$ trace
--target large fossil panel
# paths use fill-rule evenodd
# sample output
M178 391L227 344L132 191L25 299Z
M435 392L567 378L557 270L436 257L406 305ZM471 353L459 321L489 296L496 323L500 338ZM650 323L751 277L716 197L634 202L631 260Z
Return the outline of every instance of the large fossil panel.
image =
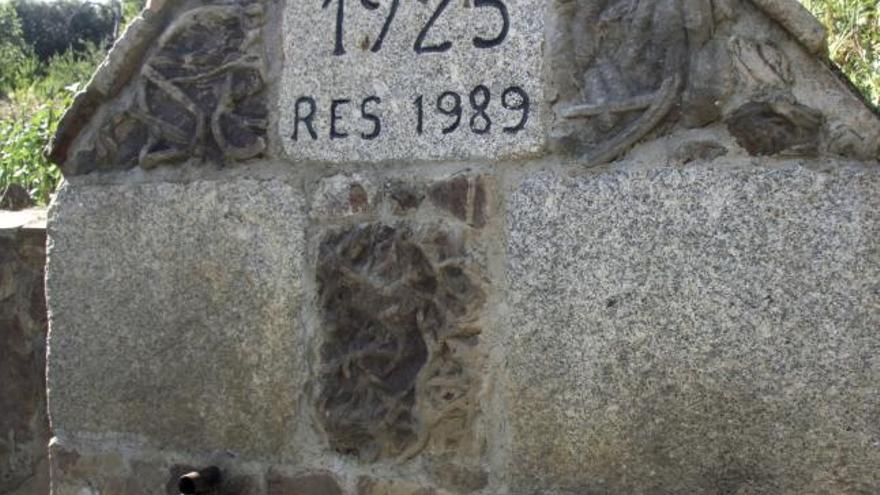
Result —
M65 167L67 173L85 173L95 169L124 169L136 166L151 168L161 164L177 163L192 159L220 163L245 160L261 156L267 149L268 110L266 104L267 65L263 45L264 5L258 1L207 1L199 4L184 4L166 13L143 20L133 28L137 33L122 40L121 54L132 73L129 83L101 104L100 109L74 144ZM142 61L130 60L136 44L147 45ZM110 66L122 64L111 55Z
M858 95L824 61L824 30L798 2L785 0L557 0L553 5L548 41L548 98L556 117L551 140L557 150L579 154L590 166L617 160L636 145L680 130L706 127L724 121L736 129L745 120L753 119L754 108L800 108L799 117L809 115L809 121L771 110L783 124L764 121L761 127L772 131L756 138L764 142L756 148L741 132L733 134L746 152L760 155L825 153L863 159L877 157L876 138L880 124Z
M597 2L572 2L560 8L559 35L561 40L552 50L551 63L557 70L557 89L561 103L556 109L562 124L561 134L569 134L570 145L586 153L590 161L603 162L612 160L666 119L679 101L686 84L689 61L709 39L713 26L713 7L711 1L649 0L606 0Z
M320 244L317 274L324 340L320 350L321 367L318 411L333 450L367 460L389 457L407 458L440 441L443 448L455 448L472 423L474 397L478 383L474 367L480 360L476 348L480 331L473 323L486 298L484 290L456 235L438 226L387 225L378 221L327 233Z

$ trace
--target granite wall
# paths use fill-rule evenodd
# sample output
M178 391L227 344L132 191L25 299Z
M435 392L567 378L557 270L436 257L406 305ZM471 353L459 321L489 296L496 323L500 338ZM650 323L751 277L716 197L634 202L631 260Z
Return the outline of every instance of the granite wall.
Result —
M50 450L53 495L174 494L181 473L213 464L224 478L214 493L268 495L447 495L863 494L880 492L880 163L880 118L827 63L823 28L793 0L669 0L401 2L179 0L143 13L62 120L52 153L67 177L50 210L47 285L50 316L48 386L53 435Z
M45 374L47 321L43 279L46 253L45 211L26 210L19 212L0 211L0 495L32 495L48 494L49 488L47 445L50 437L46 406Z
M645 167L631 163L606 171L582 171L557 162L502 175L483 167L342 173L305 179L221 179L180 184L72 184L63 189L53 209L50 285L53 325L49 382L52 400L54 493L174 493L176 477L191 466L219 465L230 478L229 493L869 493L879 486L880 438L877 389L880 312L880 202L880 167L826 160L752 160L744 155L695 166Z

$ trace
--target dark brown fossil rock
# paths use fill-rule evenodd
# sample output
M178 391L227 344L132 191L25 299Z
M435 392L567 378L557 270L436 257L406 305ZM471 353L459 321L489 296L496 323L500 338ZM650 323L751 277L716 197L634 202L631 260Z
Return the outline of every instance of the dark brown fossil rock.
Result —
M461 175L435 184L428 190L428 195L433 203L438 207L447 211L460 220L476 228L481 228L485 226L487 221L487 190L484 178L480 176L467 176Z
M261 156L267 149L268 114L265 86L267 67L262 42L263 6L258 1L233 2L211 2L169 15L170 20L153 42L157 46L149 52L127 86L106 103L94 119L92 133L87 133L73 149L64 168L66 173L82 174L97 169L124 169L136 166L147 168L194 159L223 163L245 160Z
M320 246L317 273L324 340L321 347L320 391L317 404L321 420L334 450L366 460L410 455L425 447L433 426L441 424L449 412L459 414L465 395L469 404L474 379L466 372L467 364L455 351L459 338L476 342L477 331L467 329L465 323L485 299L483 291L471 277L461 258L439 262L428 258L433 246L422 247L411 228L376 223L358 226L326 235Z
M727 128L740 145L752 155L772 155L781 153L803 155L817 155L824 118L820 112L799 104L782 102L750 102L737 109L727 120Z

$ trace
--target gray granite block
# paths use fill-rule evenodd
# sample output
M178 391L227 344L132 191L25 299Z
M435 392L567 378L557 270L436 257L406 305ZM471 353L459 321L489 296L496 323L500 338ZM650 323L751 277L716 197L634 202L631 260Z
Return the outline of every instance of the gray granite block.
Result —
M573 178L544 173L526 177L509 200L509 344L505 391L512 438L508 461L512 494L756 494L863 494L880 492L880 242L880 169L817 171L801 168L772 169L756 167L742 170L708 169L625 171Z
M302 381L304 356L300 322L304 220L300 190L277 181L260 182L243 180L233 183L158 184L64 187L50 212L50 243L48 287L50 322L48 383L51 421L57 435L102 433L126 440L192 451L229 450L264 458L289 453L296 424L294 418Z
M545 11L549 8L543 0L457 2L341 2L286 2L282 27L285 61L280 80L279 115L279 136L289 157L295 160L341 161L367 161L484 158L492 160L533 155L543 150L546 131L546 106L542 76Z

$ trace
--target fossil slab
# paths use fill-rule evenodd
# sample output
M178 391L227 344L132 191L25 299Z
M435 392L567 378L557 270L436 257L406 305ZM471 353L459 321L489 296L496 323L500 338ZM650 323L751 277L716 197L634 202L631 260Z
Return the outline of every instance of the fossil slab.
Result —
M381 461L405 462L420 456L433 468L431 476L441 486L480 488L486 485L486 475L478 465L481 458L479 415L485 405L486 307L491 288L487 281L486 244L480 238L494 207L491 202L494 184L487 176L463 174L429 180L357 174L324 178L312 205L317 214L316 263L319 327L315 406L331 452L369 464Z
M162 164L172 164L195 160L221 162L246 160L263 156L267 149L268 110L266 96L267 65L263 45L264 5L257 1L233 2L207 2L200 5L180 3L136 21L113 51L123 52L111 58L86 91L77 96L73 110L61 123L53 155L67 153L65 168L71 173L84 173L94 170L125 169L137 166L147 169ZM89 122L79 122L77 110L96 106L96 113ZM71 150L69 141L74 133L79 134ZM99 98L112 101L93 101Z

